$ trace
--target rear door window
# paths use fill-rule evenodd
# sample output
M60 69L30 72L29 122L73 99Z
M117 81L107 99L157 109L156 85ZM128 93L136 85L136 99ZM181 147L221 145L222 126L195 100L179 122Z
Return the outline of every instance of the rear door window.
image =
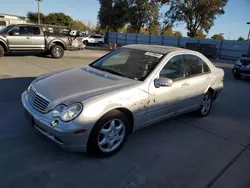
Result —
M41 33L40 32L40 28L38 27L31 27L30 30L31 34L34 35L40 35Z
M192 76L199 75L204 73L208 73L210 72L210 68L209 67L202 59L197 56L193 55L184 55L185 63L186 63L188 68L187 72L187 76Z
M174 80L176 80L181 79L185 77L185 71L186 67L184 62L183 57L182 55L178 55L173 57L172 57L163 68L160 72L160 77L168 78Z

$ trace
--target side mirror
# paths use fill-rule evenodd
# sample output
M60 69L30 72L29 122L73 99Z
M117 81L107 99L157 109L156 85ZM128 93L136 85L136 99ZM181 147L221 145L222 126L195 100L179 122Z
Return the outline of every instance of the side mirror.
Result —
M242 54L242 57L247 57L247 55L246 54Z
M168 87L172 86L173 82L173 80L168 78L157 78L156 80L155 78L154 84L156 88L163 87Z

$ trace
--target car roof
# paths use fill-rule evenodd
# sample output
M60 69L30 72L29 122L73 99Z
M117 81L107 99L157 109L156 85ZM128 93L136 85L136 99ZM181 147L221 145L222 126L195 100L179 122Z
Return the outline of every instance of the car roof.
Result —
M166 46L154 45L149 45L137 44L134 44L130 45L126 45L122 47L125 48L140 50L147 51L157 53L166 54L170 52L176 51L189 52L194 52L191 50L175 47Z

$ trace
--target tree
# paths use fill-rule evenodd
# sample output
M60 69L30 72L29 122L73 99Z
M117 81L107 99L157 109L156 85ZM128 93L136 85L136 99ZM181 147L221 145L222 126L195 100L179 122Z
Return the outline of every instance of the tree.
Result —
M98 14L98 19L100 26L101 29L105 29L109 30L109 27L111 22L111 18L112 14L111 16L112 6L113 0L99 0L100 6L100 8Z
M161 35L173 36L174 34L172 27L173 26L166 25L166 27L165 25L161 31Z
M170 23L171 25L175 23L182 23L184 22L188 31L187 35L190 37L196 37L197 35L197 31L202 30L203 30L208 33L209 29L214 25L214 21L218 15L220 15L224 14L224 8L227 3L228 0L168 0L170 1L164 0L157 0L160 2L169 4L169 8L165 15L166 17L166 23Z
M27 14L27 18L28 18L30 22L35 23L39 22L38 21L38 13L32 12L28 12ZM44 23L46 18L46 16L42 13L40 13L40 17L41 23Z
M108 32L111 28L114 31L118 31L118 29L124 27L128 20L127 11L128 13L128 1L126 0L99 0L100 5L100 9L98 13L98 19L101 29L107 30Z
M82 22L80 21L73 21L71 22L70 22L69 26L74 29L82 31L88 31L91 29Z
M203 33L203 31L202 30L198 30L197 32L196 30L196 33L194 37L197 38L201 39L206 38L207 35Z
M150 34L159 34L160 32L160 24L158 20L159 20L159 6L155 3L149 3L148 12L147 14L149 15L148 18L148 24L147 29Z
M115 1L114 1L111 13L111 18L112 20L109 25L112 29L112 30L117 32L119 28L120 28L124 27L128 20L127 12L128 10L128 1L126 0L117 0Z
M224 36L221 34L215 34L210 38L213 39L220 40L224 40Z
M179 31L175 31L173 34L174 36L181 37L183 36L181 32Z
M46 16L45 20L45 24L59 25L64 26L69 26L70 24L73 20L71 17L63 13L50 13L50 14Z
M238 39L238 41L245 41L245 40L241 35Z

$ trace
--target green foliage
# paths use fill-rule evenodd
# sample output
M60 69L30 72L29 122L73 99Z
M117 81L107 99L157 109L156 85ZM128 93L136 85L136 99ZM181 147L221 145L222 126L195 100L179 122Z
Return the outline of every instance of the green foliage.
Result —
M202 30L198 30L198 32L197 30L194 37L197 38L201 39L206 38L207 35L203 33L203 31Z
M45 23L46 24L58 25L65 26L69 26L69 25L73 20L70 16L66 15L63 13L50 13L50 14L46 16Z
M141 28L145 28L149 33L156 34L160 33L160 25L158 21L159 17L159 8L158 4L147 0L99 0L100 5L100 9L98 14L98 18L101 29L117 31L122 28L126 25L129 32L133 32L140 33Z
M224 36L221 34L215 34L210 38L213 39L220 40L224 40Z
M73 20L70 16L66 15L63 13L52 13L48 15L43 15L45 14L40 13L41 23L44 24L58 25L63 26L69 26L69 25ZM27 14L28 19L32 22L37 23L38 17L38 13L30 12L29 12Z
M82 22L80 21L71 21L69 25L71 29L72 28L76 30L85 31L87 30L88 31L91 29Z
M181 37L183 36L181 32L179 31L175 31L173 34L174 36Z
M128 1L126 0L115 0L117 1L111 0L99 0L100 5L100 9L98 13L98 18L100 26L101 29L109 31L110 29L114 31L118 31L118 29L124 27L124 26L128 20L127 12L128 10Z
M172 27L167 25L167 26L164 27L161 32L161 35L174 36L174 33Z
M196 34L199 30L203 30L208 33L209 29L214 25L214 21L218 15L220 15L224 14L224 8L227 3L228 0L168 0L170 1L163 0L159 0L160 2L169 4L169 10L165 13L166 19L166 23L170 23L171 25L175 23L185 23L188 31L187 35L190 37L197 37L197 34ZM199 33L198 36L200 36Z
M28 18L30 22L34 23L38 23L38 13L32 12L28 12L27 14L27 18ZM40 13L40 17L41 23L44 23L46 18L46 16L42 13Z
M159 6L157 4L151 3L148 6L147 15L148 13L148 20L145 21L149 22L145 24L147 24L147 29L150 34L160 34L160 24L158 20L159 20Z
M238 39L238 41L245 41L245 40L241 35Z

